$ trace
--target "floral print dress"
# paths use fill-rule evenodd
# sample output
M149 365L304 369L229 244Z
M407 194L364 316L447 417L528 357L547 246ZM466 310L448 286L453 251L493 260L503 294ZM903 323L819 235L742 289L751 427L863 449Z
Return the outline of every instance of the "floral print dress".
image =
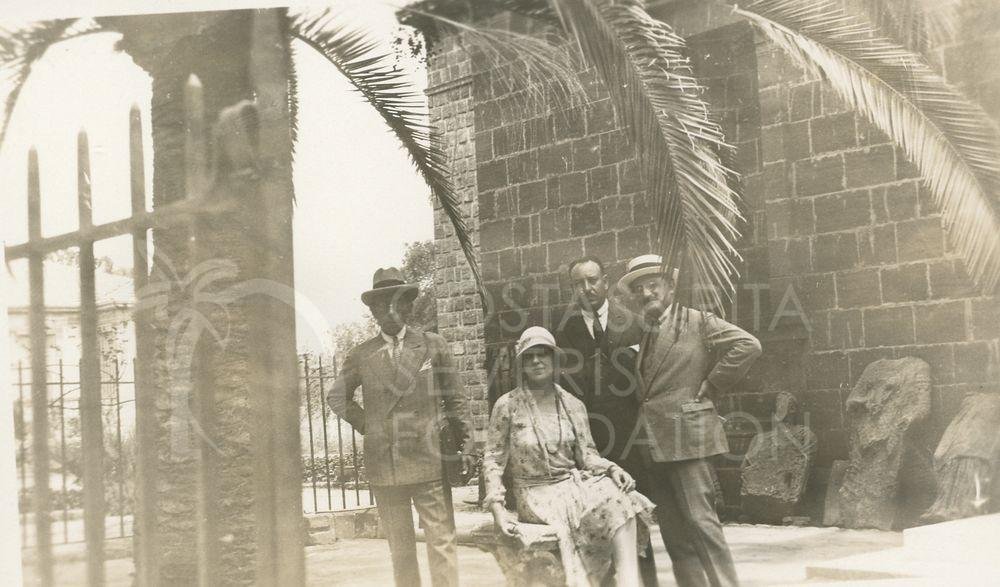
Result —
M597 584L611 564L613 534L630 519L638 516L639 544L646 544L654 506L646 497L635 491L624 494L607 474L614 463L600 456L592 440L585 407L578 399L556 385L557 413L542 415L530 391L518 388L499 398L491 415L483 467L486 485L485 504L503 503L506 492L501 477L506 469L511 473L519 521L547 524L555 528L559 539L560 554L568 585L573 587Z

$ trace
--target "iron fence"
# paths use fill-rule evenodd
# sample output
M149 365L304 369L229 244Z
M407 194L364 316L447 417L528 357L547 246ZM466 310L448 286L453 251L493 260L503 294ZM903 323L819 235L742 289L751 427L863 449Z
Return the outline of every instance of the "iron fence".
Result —
M48 443L50 450L49 487L56 517L51 523L62 533L53 533L54 542L61 544L84 541L82 514L82 452L80 406L81 394L80 363L66 364L61 360L46 369L46 409L50 422ZM101 420L108 433L104 438L105 496L108 507L105 525L105 538L131 537L134 493L134 427L135 417L134 384L127 372L129 366L116 358L101 367ZM34 413L31 397L31 369L19 361L14 367L14 385L17 391L15 403L15 423L22 546L35 547L36 537L32 531L32 497L35 491L35 480L26 473L34 463L32 429L26 418Z
M342 510L367 505L374 505L374 499L362 465L363 447L360 451L358 433L348 424L327 409L326 394L336 375L336 366L328 360L308 354L300 355L300 388L302 392L302 414L305 420L302 432L303 438L302 447L308 446L308 455L303 456L304 487L303 506L307 513L316 513ZM336 443L333 447L333 426L336 432ZM345 448L345 438L350 441Z
M328 410L325 396L336 375L330 361L304 353L300 358L300 388L303 419L302 446L309 449L303 456L303 507L305 513L330 512L375 504L363 467L363 445L354 428ZM48 366L46 380L49 427L50 466L49 487L52 494L54 543L63 544L84 541L82 515L81 433L79 412L80 392L80 364L59 362ZM131 374L131 363L114 359L101 368L101 401L105 449L105 489L107 505L106 539L132 537L135 476L135 389ZM22 546L35 546L32 500L34 481L29 472L32 466L31 389L31 368L19 361L13 368L13 384L16 390L15 415Z

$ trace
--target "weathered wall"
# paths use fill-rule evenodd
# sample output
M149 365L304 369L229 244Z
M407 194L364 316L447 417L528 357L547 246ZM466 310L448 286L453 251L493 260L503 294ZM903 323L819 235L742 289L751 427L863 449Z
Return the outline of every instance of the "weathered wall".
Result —
M816 504L825 486L826 470L834 459L847 458L844 401L864 368L875 359L916 355L932 366L933 406L925 441L932 448L966 392L997 388L986 367L999 361L1000 302L973 290L962 263L947 242L940 215L915 170L885 136L850 111L821 81L811 79L724 8L710 3L679 1L663 5L656 14L688 38L694 71L707 85L707 96L736 150L748 221L739 247L745 258L734 319L762 339L766 354L741 388L724 402L733 428L733 451L738 454L758 426L767 427L775 392L795 392L820 445L809 499ZM486 348L502 349L528 324L555 325L570 294L564 264L583 254L596 254L608 261L610 278L618 278L628 257L649 251L650 204L636 175L634 154L614 117L606 92L587 75L588 103L565 110L550 103L539 109L528 108L506 73L477 63L472 96L482 265L495 310L486 317ZM1000 71L988 57L997 45L1000 4L971 0L964 4L964 23L956 44L928 50L949 77L1000 120ZM728 504L738 503L738 459L719 462Z
M466 390L469 395L477 437L485 429L488 418L486 382L483 307L475 282L450 221L439 205L435 204L434 215L435 259L437 267L435 274L435 289L437 300L438 331L450 344ZM448 37L437 44L428 56L429 86L427 90L432 123L438 131L446 148L454 186L461 199L461 209L478 245L479 225L479 203L477 198L472 86L472 66L470 56L454 38Z

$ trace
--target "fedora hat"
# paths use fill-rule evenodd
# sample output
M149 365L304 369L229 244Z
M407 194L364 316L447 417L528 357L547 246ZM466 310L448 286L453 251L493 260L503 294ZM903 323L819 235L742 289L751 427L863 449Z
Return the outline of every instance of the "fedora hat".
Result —
M395 267L378 268L374 273L372 289L366 291L361 294L362 301L369 306L377 299L387 296L399 296L403 298L409 297L410 301L418 295L418 285L406 282L404 275L401 270Z
M660 255L652 254L646 254L635 257L627 263L626 272L621 278L619 282L620 286L626 290L629 290L633 281L641 277L649 275L666 275L669 270L663 266L663 260ZM679 269L674 268L671 272L670 278L676 283Z

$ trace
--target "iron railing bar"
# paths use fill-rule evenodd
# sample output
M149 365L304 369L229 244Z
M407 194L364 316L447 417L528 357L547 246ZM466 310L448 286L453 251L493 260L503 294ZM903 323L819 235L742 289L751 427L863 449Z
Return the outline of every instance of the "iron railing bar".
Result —
M313 434L312 412L310 387L311 383L310 379L308 354L303 356L303 361L305 381L306 403L306 410L308 423L310 458L310 474L314 508L314 512L318 510L318 503L315 470L315 456Z
M86 238L79 241L80 289L80 334L81 354L80 373L81 387L79 403L83 470L84 533L86 540L86 555L87 583L90 587L98 587L104 585L104 549L106 510L104 487L103 454L103 424L101 366L97 320L96 281L96 266L93 240ZM91 173L89 159L89 142L85 130L78 134L78 215L80 230L85 231L92 226Z
M64 372L62 359L59 360L59 382L60 394L59 398L60 418L60 445L61 471L63 510L63 543L68 542L68 505L67 492L66 449L65 412L63 385L63 376Z
M124 537L125 527L124 517L125 507L125 487L124 464L124 456L122 434L121 407L120 394L120 385L118 381L119 369L119 362L117 356L114 360L114 368L116 379L114 387L115 393L116 422L117 432L119 491L118 499L119 503L119 537Z
M327 426L328 428L327 413L325 399L324 376L324 368L322 354L319 357L319 385L320 407L322 419L323 442L324 454L324 467L326 483L327 497L327 502L328 508L332 509L332 497L330 471Z
M29 315L30 347L32 379L32 448L34 485L33 489L36 530L35 537L39 583L42 587L49 587L54 584L50 511L51 507L51 492L49 486L48 407L48 392L46 368L47 337L45 319L44 284L44 257L42 251L32 250L28 255L30 303ZM39 169L37 150L33 147L29 150L28 175L28 225L29 241L34 242L41 239L41 217Z
M346 492L344 458L342 431L342 419L338 414L337 419L338 453L339 471L339 475L338 479L340 484L342 504L342 508L346 510Z
M135 555L136 581L137 585L153 585L157 583L159 553L157 547L156 502L157 418L154 393L147 368L153 363L154 354L149 321L149 309L147 304L149 277L149 255L147 229L135 224L132 228L133 262L133 289L136 302L133 309L136 357L133 357L136 456L133 531L138 526L139 537L134 548ZM130 140L129 150L130 162L131 213L133 217L146 213L145 168L142 121L139 106L132 105L129 122Z
M77 246L83 242L104 240L153 228L168 228L174 225L188 223L197 217L228 214L236 210L240 202L235 197L225 198L208 198L199 193L195 198L182 200L158 207L156 211L143 211L129 217L49 237L42 237L6 247L5 252L7 260L26 258L34 251L42 255L58 250Z
M360 506L360 482L357 452L356 431L352 425L351 433L352 445L352 459L354 472L356 500L356 504Z
M25 427L24 410L24 397L23 366L20 360L18 363L18 401L19 403L18 418L19 429L21 433L21 437L19 440L19 450L21 458L19 465L20 487L21 491L26 491L26 462L27 456L26 439L28 432ZM22 544L26 544L27 534L27 508L21 508L21 532ZM20 506L20 491L17 500Z

